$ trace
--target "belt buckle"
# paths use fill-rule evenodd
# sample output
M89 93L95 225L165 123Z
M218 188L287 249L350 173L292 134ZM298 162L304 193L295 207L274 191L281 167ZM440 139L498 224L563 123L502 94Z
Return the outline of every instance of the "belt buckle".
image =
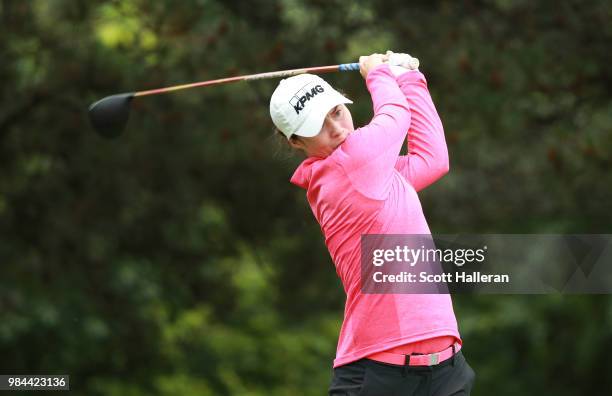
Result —
M438 353L434 353L429 355L429 366L437 365L439 361L439 355Z

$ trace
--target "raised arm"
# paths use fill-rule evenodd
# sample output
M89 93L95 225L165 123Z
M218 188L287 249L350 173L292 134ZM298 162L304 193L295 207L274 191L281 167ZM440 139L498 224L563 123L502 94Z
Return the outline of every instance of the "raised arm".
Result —
M443 127L427 87L425 76L419 70L405 72L396 79L411 109L411 123L408 132L408 155L398 157L395 167L413 186L416 191L420 191L440 178L449 171L449 162Z
M336 158L347 174L352 184L359 192L372 199L384 199L388 193L392 180L393 171L410 123L410 109L394 75L387 64L380 64L368 72L366 79L366 84L372 98L374 115L370 123L350 134L340 148L334 153Z

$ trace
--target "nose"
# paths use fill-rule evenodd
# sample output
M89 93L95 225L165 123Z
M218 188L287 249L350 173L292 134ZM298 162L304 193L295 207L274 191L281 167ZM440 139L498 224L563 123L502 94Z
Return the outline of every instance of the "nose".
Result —
M330 121L329 125L330 135L333 138L335 138L342 135L344 130L342 126L338 122Z

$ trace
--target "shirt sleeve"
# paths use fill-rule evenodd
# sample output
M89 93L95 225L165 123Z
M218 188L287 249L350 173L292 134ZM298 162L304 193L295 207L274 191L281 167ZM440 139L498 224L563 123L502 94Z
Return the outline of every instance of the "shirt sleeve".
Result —
M398 157L395 167L413 186L416 191L420 191L440 178L449 171L449 161L442 123L434 105L427 87L425 76L420 71L411 71L398 76L398 83L411 109L411 123L408 132L408 155Z
M384 199L388 194L391 185L393 172L410 123L410 109L404 95L400 89L396 79L386 63L377 66L368 73L366 80L366 84L372 98L374 115L370 123L350 134L337 151L338 161L348 176L353 186L362 194L373 199Z

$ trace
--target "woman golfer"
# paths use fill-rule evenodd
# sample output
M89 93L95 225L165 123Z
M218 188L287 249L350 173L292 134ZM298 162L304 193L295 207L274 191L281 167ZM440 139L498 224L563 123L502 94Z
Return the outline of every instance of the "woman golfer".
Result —
M424 75L414 67L414 59L406 54L375 54L360 57L360 70L372 98L374 115L369 124L355 130L347 104L352 103L317 75L303 74L282 80L271 97L270 112L275 127L286 136L291 146L304 152L307 157L293 174L290 182L305 189L308 202L324 234L326 244L347 295L344 318L340 332L329 395L469 395L475 375L460 351L462 344L449 294L363 294L360 289L361 266L360 247L361 236L368 234L431 234L416 193L448 173L448 157L442 125L429 93ZM405 137L408 141L408 156L399 156Z

